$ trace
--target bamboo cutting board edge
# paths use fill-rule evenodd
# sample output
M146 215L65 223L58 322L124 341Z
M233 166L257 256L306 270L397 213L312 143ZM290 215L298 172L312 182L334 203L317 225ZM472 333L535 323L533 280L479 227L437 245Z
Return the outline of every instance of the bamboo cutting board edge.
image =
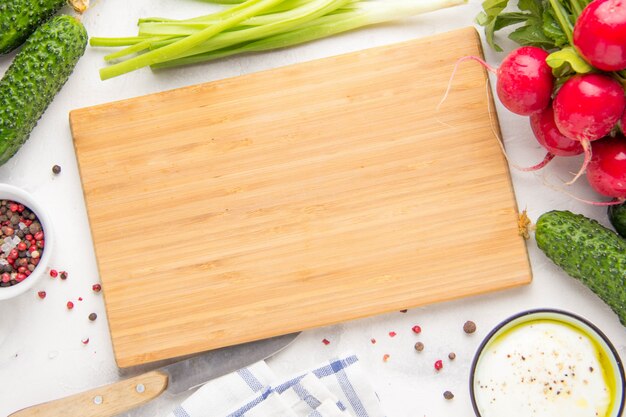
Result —
M150 362L156 360L166 358L168 354L159 356L155 356L151 354L128 357L119 352L117 344L114 343L115 356L120 367L134 366L138 363ZM136 100L139 98L130 98L132 99L121 100L117 102L103 104L85 109L74 110L70 114L70 123L74 134L75 117L80 117L82 112L86 110L92 110L105 109L112 105ZM522 272L518 278L512 280L505 285L498 287L498 291L505 289L529 283L533 278L529 267L528 270ZM470 291L464 294L455 294L451 293L444 297L439 297L438 299L425 302L427 303L452 300L469 295L476 295L492 291L492 289L480 289L474 292ZM493 121L493 129L499 136L499 128L492 95L490 89L487 89L490 103L492 107ZM384 310L378 309L376 314L395 311L399 308L410 308L425 304L421 302L416 304L409 304L401 306L391 306ZM174 91L181 93L187 91L191 91L199 86L190 86L179 89L166 91L150 95L153 96L161 96L166 95ZM517 207L513 188L511 183L510 172L505 168L508 181L513 208ZM469 28L455 31L459 33L467 33L471 31L474 38L480 40L475 28ZM352 316L349 320L357 319L371 315L367 313ZM280 334L268 333L266 334L260 334L257 339L274 336ZM347 321L340 318L333 322L326 321L323 325L327 325ZM100 269L100 259L98 247L94 244L98 263L98 268ZM107 306L109 302L105 285L103 293ZM411 40L393 46L407 45L417 41ZM247 77L254 76L260 73L256 73L233 78L239 79ZM280 68L278 70L295 67L303 64L296 64ZM83 174L80 160L77 160L82 179ZM432 37L420 39L420 41L426 41L441 35L436 35ZM525 262L529 264L528 253L524 248L526 258ZM76 140L74 143L78 159L79 150L76 146ZM263 73L276 71L276 69L269 69L271 70L262 71ZM382 49L389 46L383 46L371 49ZM322 61L334 58L323 58L316 61ZM482 53L479 41L477 41L481 55ZM113 335L113 329L109 321L110 329ZM90 229L94 227L90 220ZM485 71L485 78L488 83L488 79ZM364 51L360 51L352 54L358 54ZM218 83L225 80L220 80L213 83ZM88 212L91 210L87 204ZM251 337L250 341L255 340ZM92 229L92 237L94 233Z

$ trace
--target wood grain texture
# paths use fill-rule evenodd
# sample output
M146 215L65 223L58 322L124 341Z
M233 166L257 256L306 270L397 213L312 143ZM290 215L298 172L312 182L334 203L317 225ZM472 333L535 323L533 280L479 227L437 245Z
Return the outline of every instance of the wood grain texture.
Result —
M154 371L105 386L71 396L27 408L12 414L8 417L66 417L70 416L93 417L112 417L141 405L159 396L166 389L168 382L168 376L158 371Z
M531 275L524 241L517 234L516 207L507 165L496 142L497 121L484 70L475 63L463 63L446 101L437 109L458 57L482 54L476 30L467 28L442 35L74 111L70 114L71 125L103 284L110 328L118 366L125 367L391 311L529 283Z

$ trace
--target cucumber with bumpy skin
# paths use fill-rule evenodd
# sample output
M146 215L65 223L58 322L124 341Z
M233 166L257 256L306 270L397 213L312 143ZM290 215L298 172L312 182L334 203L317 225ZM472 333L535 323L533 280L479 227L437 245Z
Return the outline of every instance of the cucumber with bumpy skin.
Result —
M37 122L57 93L65 83L85 50L87 42L87 34L83 25L73 17L64 15L55 17L38 28L26 42L24 48L20 51L0 82L0 164L3 164L15 154L22 144L26 141Z
M13 50L22 44L34 31L39 26L59 10L68 0L4 0L0 2L0 54L5 54Z
M538 247L556 264L562 268L571 276L579 280L600 297L618 316L622 324L626 326L626 241L614 232L602 226L596 221L568 211L552 211L541 215L536 224L536 239Z
M608 207L608 217L615 229L622 237L626 237L626 202L618 205L612 205Z

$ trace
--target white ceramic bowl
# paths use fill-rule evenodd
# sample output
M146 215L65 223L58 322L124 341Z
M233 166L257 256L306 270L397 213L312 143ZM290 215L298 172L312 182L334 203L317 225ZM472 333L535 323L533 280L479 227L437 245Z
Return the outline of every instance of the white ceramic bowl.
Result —
M625 402L625 376L622 362L615 348L606 336L593 324L580 316L564 311L552 309L538 309L521 312L505 320L495 327L487 336L477 350L470 371L470 395L473 408L477 417L482 417L475 394L475 375L483 353L491 341L519 324L539 320L550 320L564 323L578 329L591 338L607 356L611 369L604 369L606 373L611 373L615 381L615 396L612 407L607 416L601 417L621 417L624 410Z
M45 246L39 263L30 276L20 283L9 287L0 287L0 301L10 299L26 292L36 284L46 272L51 256L54 241L54 233L51 222L44 208L28 193L21 189L11 185L0 183L0 200L11 200L22 204L35 213L41 223L45 238Z

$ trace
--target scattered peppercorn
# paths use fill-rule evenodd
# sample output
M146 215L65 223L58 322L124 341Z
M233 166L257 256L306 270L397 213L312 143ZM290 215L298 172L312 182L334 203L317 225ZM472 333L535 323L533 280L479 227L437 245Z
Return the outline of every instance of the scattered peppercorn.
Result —
M56 278L58 275L58 271L54 270L56 269L51 269L49 273L52 278Z
M54 165L52 168L52 172L55 174L59 174L61 171L61 167L58 165Z
M454 394L453 393L449 391L445 391L443 394L443 395L446 400L450 400L454 398Z
M68 301L66 305L68 310L70 310L74 308L74 303L72 301Z
M66 271L62 271L60 274L60 278L63 280L66 280L68 277L68 273Z
M87 345L89 342L89 338L85 338L81 340L82 344Z
M90 321L95 321L97 318L97 314L95 313L90 313L88 317Z
M389 331L389 336L392 338L396 336L397 334L396 332L392 331L390 333Z
M82 301L81 302L84 300L82 299L84 298L80 297L79 296L78 301Z
M404 310L400 310L400 313L406 313L409 311L406 309L402 309Z
M456 354L454 352L450 352L452 353L449 353L448 357L450 360L454 360L456 358Z
M414 347L416 351L421 352L424 350L424 344L421 342L417 342Z
M435 370L440 371L442 368L443 370L443 364L442 360L437 360L434 364L434 366Z
M95 284L92 286L92 290L95 292L100 292L101 290L101 285L99 284Z
M325 345L329 345L330 343L330 341L325 338L322 340L322 343Z
M422 333L421 332L422 330L420 326L418 325L416 325L412 327L412 331L416 334Z
M463 329L466 334L471 334L475 332L476 330L476 324L472 321L468 321L464 324Z
M38 294L39 298L44 299L46 296L46 292L44 291L40 291L36 294Z
M372 344L376 344L377 342L375 338L372 338L371 341Z
M389 360L390 356L389 354L384 354L383 357L383 361L386 362Z

